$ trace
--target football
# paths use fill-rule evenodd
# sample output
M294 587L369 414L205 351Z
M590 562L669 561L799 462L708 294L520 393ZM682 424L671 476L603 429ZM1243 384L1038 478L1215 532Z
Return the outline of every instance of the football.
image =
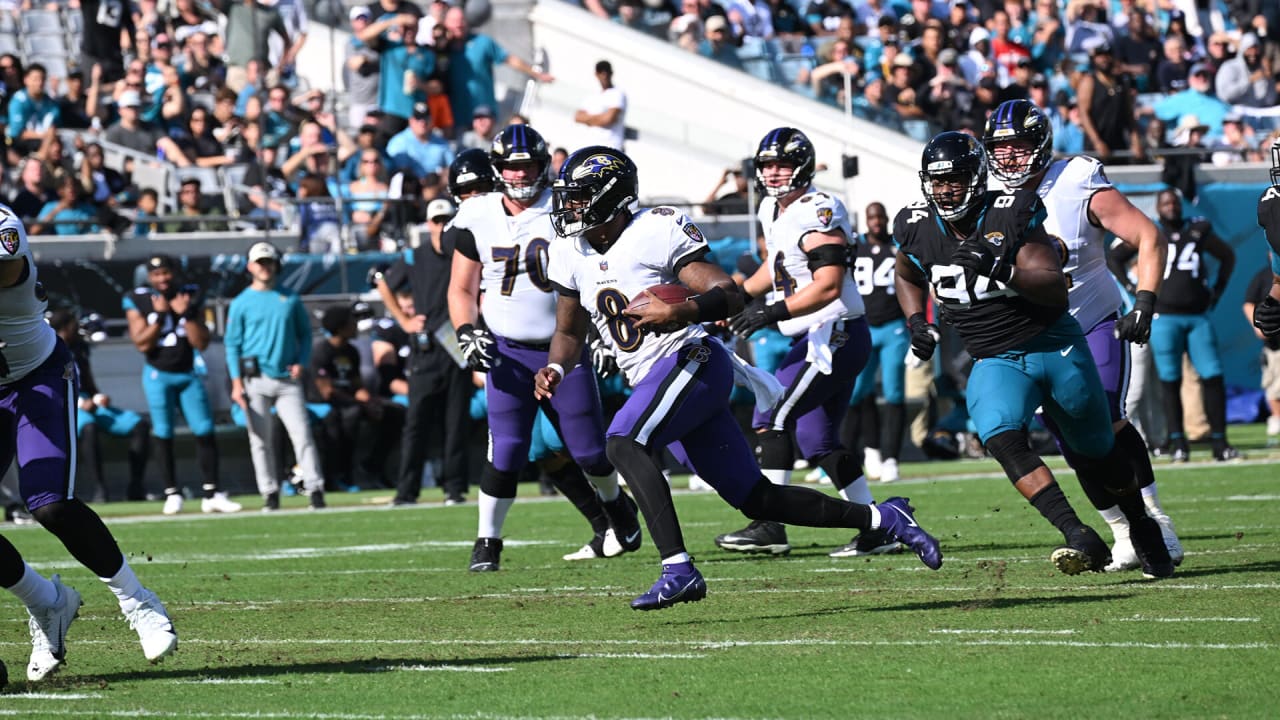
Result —
M670 304L677 304L687 300L695 295L693 291L681 284L660 284L647 287L645 292L634 298L627 306L626 311L638 311L648 305L650 301L650 295L655 296L665 303Z

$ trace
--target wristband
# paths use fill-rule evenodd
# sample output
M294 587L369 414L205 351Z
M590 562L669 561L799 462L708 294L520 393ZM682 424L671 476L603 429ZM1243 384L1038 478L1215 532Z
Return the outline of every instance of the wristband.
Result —
M724 286L716 286L706 292L690 298L698 308L697 322L701 323L717 321L728 317L728 296Z
M566 374L564 367L558 363L551 362L546 364L546 368L554 371L559 374L560 378L563 379Z
M917 312L909 317L907 323L909 329L913 331L920 325L927 325L928 323L925 314L922 312Z
M1153 310L1157 297L1154 292L1146 290L1138 290L1135 294L1135 308L1145 310L1150 313Z
M775 323L789 319L793 317L784 300L764 306L764 317L772 323Z

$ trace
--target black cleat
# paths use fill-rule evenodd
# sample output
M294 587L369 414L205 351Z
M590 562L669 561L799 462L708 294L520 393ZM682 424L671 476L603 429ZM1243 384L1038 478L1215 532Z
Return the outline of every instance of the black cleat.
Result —
M776 555L787 554L791 548L788 542L784 524L771 521L755 520L740 531L719 535L715 539L715 544L724 550L748 553L764 553Z
M1231 462L1241 460L1245 457L1240 452L1230 445L1224 445L1223 447L1214 450L1213 455L1216 462Z
M501 553L504 542L499 538L477 538L471 556L469 568L470 572L493 572L499 570Z
M1064 534L1067 544L1054 550L1051 556L1051 561L1063 574L1076 575L1086 571L1103 572L1105 567L1111 562L1111 554L1107 545L1092 528L1083 524Z
M834 558L855 557L888 554L894 554L902 552L903 546L884 529L872 531L865 531L861 532L847 544L830 552L829 556Z
M311 493L309 497L309 503L310 509L315 510L323 509L327 507L327 504L324 496L324 492L320 490L316 490Z
M1130 538L1135 552L1141 564L1144 577L1151 579L1161 579L1174 576L1175 566L1165 541L1160 524L1154 519L1145 515L1139 522L1130 522Z

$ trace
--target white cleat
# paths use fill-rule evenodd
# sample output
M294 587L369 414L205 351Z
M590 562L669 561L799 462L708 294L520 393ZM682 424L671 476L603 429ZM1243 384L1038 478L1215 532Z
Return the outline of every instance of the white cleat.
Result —
M689 477L688 484L689 491L704 492L714 491L713 487L699 476L695 474Z
M1128 535L1121 536L1117 535L1115 543L1111 551L1112 562L1104 568L1104 572L1120 572L1140 568L1141 562Z
M137 632L147 661L155 662L175 651L178 644L178 636L164 606L154 592L144 588L138 597L139 603L134 610L125 615L131 628Z
M813 483L830 485L831 483L824 470L820 467L816 467L804 476L804 482L807 483L814 484Z
M201 511L206 514L211 513L233 513L241 511L243 509L242 505L230 500L225 492L217 492L210 498L203 498L201 502Z
M179 493L173 493L166 496L162 512L166 515L174 515L178 514L182 511L184 503L184 497Z
M56 671L64 661L66 648L65 641L68 628L77 615L82 602L80 594L74 589L62 584L58 575L53 575L50 580L54 584L57 594L55 604L35 612L29 608L29 627L32 643L32 651L27 670L28 680L32 682L40 681Z
M864 450L863 467L864 475L869 479L877 479L881 477L882 467L883 463L881 454L879 449L872 448L868 448Z
M900 480L900 475L897 459L890 458L882 461L880 469L879 481L883 483L890 483Z
M1182 562L1184 557L1184 551L1176 534L1170 518L1165 513L1155 513L1148 510L1149 514L1156 520L1160 527L1165 544L1169 552L1172 561L1175 566L1179 566Z

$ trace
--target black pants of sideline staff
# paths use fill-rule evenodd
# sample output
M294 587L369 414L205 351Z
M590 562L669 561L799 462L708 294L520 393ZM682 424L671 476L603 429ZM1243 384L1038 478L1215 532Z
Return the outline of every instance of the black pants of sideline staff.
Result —
M462 500L468 491L466 451L470 426L469 405L473 388L469 372L450 363L446 367L428 372L411 374L409 378L409 401L402 437L400 472L394 504L410 504L416 502L420 494L422 473L429 446L441 446L442 472L437 481L448 499Z

